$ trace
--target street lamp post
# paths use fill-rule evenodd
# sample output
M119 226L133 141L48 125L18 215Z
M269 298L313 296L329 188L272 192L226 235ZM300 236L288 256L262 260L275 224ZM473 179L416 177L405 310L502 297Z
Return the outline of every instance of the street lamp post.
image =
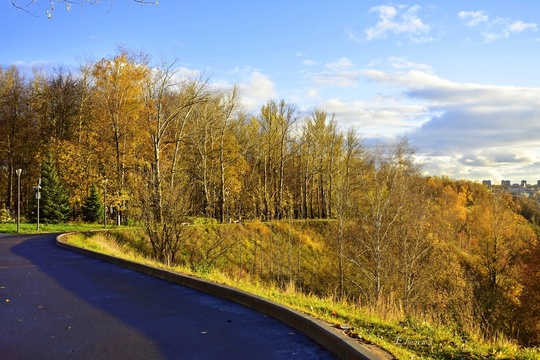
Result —
M106 208L107 210L106 203L106 199L107 185L108 179L105 179L104 182L104 195L103 212L103 217L104 215L103 223L103 227L106 228Z
M20 179L22 171L22 170L23 169L19 168L15 170L18 178L18 189L17 208L17 233L20 233L20 191L21 193L20 186Z
M38 185L33 188L36 190L37 209L37 230L39 233L39 221L40 205L41 191L40 193L41 187L41 178L39 178L38 183Z

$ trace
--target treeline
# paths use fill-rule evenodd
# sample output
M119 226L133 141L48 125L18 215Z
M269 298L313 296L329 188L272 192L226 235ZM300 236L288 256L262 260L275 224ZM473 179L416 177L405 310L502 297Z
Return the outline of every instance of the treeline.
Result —
M1 184L5 206L13 208L16 202L16 169L22 168L22 208L26 211L45 159L51 157L62 183L69 191L73 220L81 216L81 207L93 183L102 191L107 187L107 206L124 221L137 218L143 206L160 206L169 196L182 197L187 214L215 218L222 222L241 219L323 218L335 216L338 210L336 191L348 167L360 159L363 148L360 138L355 132L344 134L337 127L336 119L319 109L306 116L297 110L296 105L283 101L270 100L254 115L245 113L241 106L241 95L237 87L218 89L205 79L184 77L174 69L174 64L151 65L145 56L121 50L116 56L84 65L76 75L61 68L49 73L37 72L28 78L15 66L0 70L0 116L2 176Z
M5 208L17 208L17 169L21 168L21 211L32 219L35 187L45 172L67 192L70 218L85 219L89 213L102 214L94 205L98 198L105 199L105 214L119 223L135 222L142 226L155 258L168 263L185 261L188 222L194 217L213 218L220 222L263 220L332 219L325 235L326 244L319 254L318 270L312 277L311 290L377 308L395 308L407 314L458 325L461 330L479 323L482 334L490 338L504 335L532 345L540 341L540 298L537 236L532 226L539 218L535 206L504 193L493 193L480 184L422 176L414 160L414 152L405 139L392 145L366 147L357 131L339 129L335 118L320 108L307 115L286 101L269 100L255 115L242 110L239 88L219 89L206 79L181 76L173 63L151 64L147 56L120 50L115 56L84 64L77 75L59 68L51 73L36 72L28 78L15 66L0 70L0 184ZM299 261L294 272L291 252L287 253L290 271L278 279L295 281L304 289L307 279ZM222 258L232 251L233 243L223 248L223 238L210 250ZM285 258L274 257L263 263L262 256L257 269L262 277L272 260L285 264ZM302 251L294 256L302 260Z

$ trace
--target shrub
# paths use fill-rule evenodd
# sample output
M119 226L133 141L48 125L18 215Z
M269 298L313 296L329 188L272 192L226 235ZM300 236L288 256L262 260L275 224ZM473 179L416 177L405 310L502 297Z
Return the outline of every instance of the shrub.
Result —
M216 224L218 223L217 219L213 218L194 217L190 219L194 226L195 225L211 225Z
M9 210L5 209L0 209L0 223L4 223L12 221L13 219Z

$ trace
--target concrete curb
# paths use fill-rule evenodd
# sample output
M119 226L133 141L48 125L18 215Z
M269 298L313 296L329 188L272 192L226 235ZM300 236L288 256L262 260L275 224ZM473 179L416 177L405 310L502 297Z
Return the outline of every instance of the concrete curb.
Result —
M314 341L330 351L339 358L345 360L361 359L366 360L382 360L383 358L375 354L335 328L324 322L301 313L295 310L282 306L260 297L226 286L217 284L204 280L158 268L114 257L75 246L62 240L67 234L61 234L56 239L56 244L61 247L120 266L127 268L213 295L230 300L274 318L304 333Z

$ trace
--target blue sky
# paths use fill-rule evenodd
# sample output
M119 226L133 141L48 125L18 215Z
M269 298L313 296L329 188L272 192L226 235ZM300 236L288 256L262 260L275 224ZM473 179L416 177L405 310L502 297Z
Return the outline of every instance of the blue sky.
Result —
M492 180L495 184L504 179L534 183L540 178L540 4L537 0L521 1L433 1L391 2L366 0L320 1L161 0L158 5L140 5L131 0L119 0L93 5L72 5L70 12L58 3L50 20L45 14L48 0L28 7L32 14L16 9L6 0L0 4L0 21L4 29L0 51L0 67L15 64L27 72L33 67L48 69L61 66L75 69L85 60L113 56L119 46L149 54L156 62L162 59L175 60L185 71L203 73L219 86L237 84L242 88L246 108L254 113L269 99L284 99L308 114L316 107L334 114L343 130L355 126L368 143L389 141L406 136L415 149L426 174L448 176L455 179Z

